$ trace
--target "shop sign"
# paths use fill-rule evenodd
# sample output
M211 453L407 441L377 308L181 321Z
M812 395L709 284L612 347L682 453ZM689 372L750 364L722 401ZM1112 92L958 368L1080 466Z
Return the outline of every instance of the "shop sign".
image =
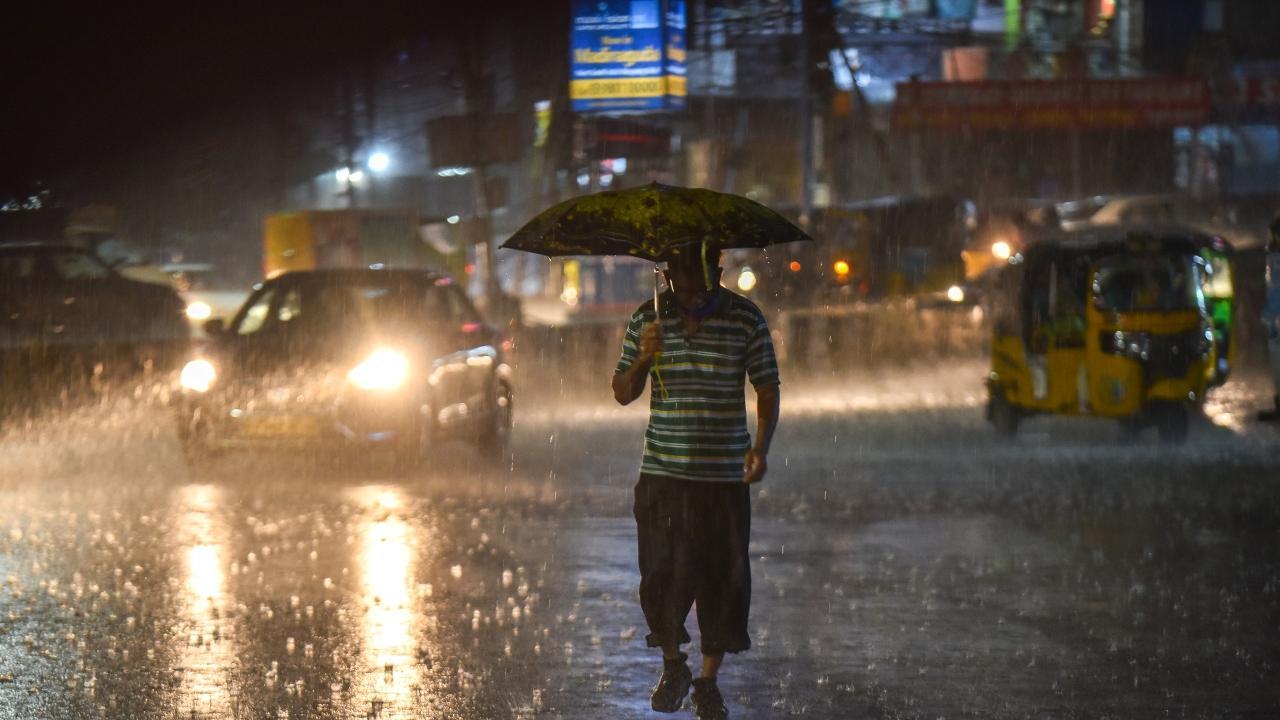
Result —
M574 112L629 112L660 111L683 108L686 96L686 0L574 0L572 17L570 98Z
M1001 130L1150 128L1204 124L1209 118L1211 110L1209 86L1204 80L1193 78L1134 78L1128 79L996 81L984 82L919 82L898 84L893 116L894 127L901 130L948 129Z
M1280 123L1280 77L1242 76L1214 84L1213 95L1214 117L1215 122L1241 124L1271 124Z

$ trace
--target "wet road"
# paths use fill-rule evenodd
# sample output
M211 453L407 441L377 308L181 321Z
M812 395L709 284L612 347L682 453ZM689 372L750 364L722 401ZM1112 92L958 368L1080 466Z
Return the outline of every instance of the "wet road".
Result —
M386 463L332 469L299 456L233 458L198 476L188 472L162 411L132 398L5 433L0 450L0 718L302 718L623 718L662 717L647 710L657 657L643 646L630 501L645 409L610 406L603 386L595 397L566 403L558 386L522 394L512 455L499 461L450 445L440 462L411 477L397 477ZM1147 437L1130 446L1109 423L1033 419L1015 442L998 439L981 420L980 364L849 378L836 385L794 382L784 388L784 415L766 483L754 492L752 652L727 660L720 682L736 718L819 717L1280 717L1280 430L1249 419L1270 388L1240 381L1220 390L1186 446L1169 447Z

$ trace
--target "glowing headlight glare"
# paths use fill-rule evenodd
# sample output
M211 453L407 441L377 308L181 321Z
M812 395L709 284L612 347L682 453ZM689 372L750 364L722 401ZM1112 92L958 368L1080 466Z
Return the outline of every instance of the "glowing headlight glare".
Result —
M1012 254L1012 249L1009 243L1001 240L993 243L991 247L992 255L996 258L1002 260L1006 260L1010 258Z
M409 361L403 354L394 350L383 348L374 351L368 358L350 370L347 377L349 381L360 389L380 391L393 390L404 384L409 374Z
M212 315L212 309L210 305L202 301L195 301L187 305L185 313L189 319L200 321L209 319Z
M954 285L947 289L947 297L951 302L958 303L963 302L965 298L965 292L960 286Z
M211 388L217 377L217 372L212 363L204 359L197 359L187 362L180 374L180 383L183 388L202 393L206 392Z
M753 271L749 268L743 268L738 278L737 284L740 290L747 292L753 289L757 283L757 277Z

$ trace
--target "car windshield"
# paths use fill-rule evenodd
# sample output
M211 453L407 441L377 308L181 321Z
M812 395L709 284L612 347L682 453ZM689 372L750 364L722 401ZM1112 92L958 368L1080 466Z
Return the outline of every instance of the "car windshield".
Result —
M1203 303L1200 286L1194 264L1190 258L1182 255L1163 255L1148 257L1121 257L1104 260L1098 264L1093 287L1095 303L1100 310L1119 312L1139 312L1185 310L1201 307Z
M1088 220L1106 205L1106 198L1094 197L1058 203L1056 209L1060 219L1063 223L1083 222Z
M434 330L461 321L458 305L464 301L451 295L457 291L450 286L418 281L397 281L393 279L388 281L305 282L282 288L273 310L268 311L266 305L271 301L264 296L261 310L255 313L252 308L242 317L240 325L251 324L252 328L237 328L243 335L273 326L327 336L371 329Z

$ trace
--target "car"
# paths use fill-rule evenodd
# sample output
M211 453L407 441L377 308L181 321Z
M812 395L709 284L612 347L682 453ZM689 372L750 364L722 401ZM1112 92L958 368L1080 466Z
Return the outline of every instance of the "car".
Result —
M158 269L181 295L186 303L186 314L194 333L201 335L205 321L217 318L227 321L234 315L249 294L247 284L240 286L222 279L215 265L204 263L171 263L162 265Z
M1265 243L1265 229L1256 225L1257 203L1244 199L1208 199L1176 194L1098 195L1060 203L1055 206L1063 229L1068 231L1092 228L1121 226L1125 227L1182 226L1206 234L1222 237L1238 251L1261 249Z
M464 439L473 442L487 458L501 458L510 434L514 409L511 372L502 335L484 321L461 288L448 276L434 271L405 269L327 269L287 272L258 285L228 324L212 319L205 329L209 338L184 367L179 377L178 433L188 457L197 466L225 450L300 447L352 450L389 449L400 465L414 466L431 457L441 440Z
M71 371L71 377L59 377L57 381L74 380L85 372L131 372L146 368L162 370L174 367L186 354L190 335L185 316L185 304L174 289L124 278L89 250L68 244L37 242L11 242L0 244L0 361L7 390L31 385L33 377L61 370Z

